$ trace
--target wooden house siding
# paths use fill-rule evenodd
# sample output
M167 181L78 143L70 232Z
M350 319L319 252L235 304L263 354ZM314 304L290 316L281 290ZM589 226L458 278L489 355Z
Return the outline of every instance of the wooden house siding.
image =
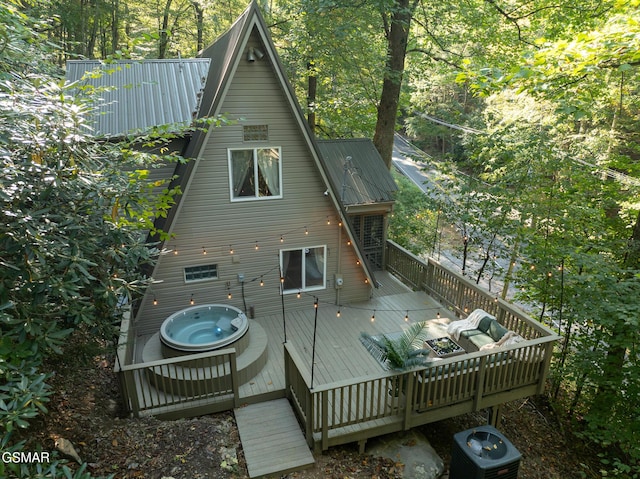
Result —
M343 304L368 300L371 285L365 283L366 276L344 229L338 226L339 215L329 197L323 195L327 189L291 106L274 71L274 66L266 55L262 61L248 62L241 56L219 111L235 123L213 129L203 147L170 232L174 236L164 246L179 253L162 255L153 275L156 282L143 300L136 323L136 332L143 335L156 332L165 318L174 312L189 306L192 295L195 303L227 303L242 309L254 310L256 317L278 313L282 307L279 292L279 254L282 249L326 246L326 288L302 294L317 297L322 301ZM264 146L280 148L282 167L282 197L245 201L230 201L228 155L228 148L251 148ZM184 267L217 264L219 279L185 284ZM244 124L268 124L269 141L243 141ZM296 294L286 294L285 300L286 309L307 308L308 301L297 300ZM341 274L345 285L339 290L335 289L334 274ZM258 37L254 31L249 43L259 47ZM244 275L244 302L241 285L238 274Z

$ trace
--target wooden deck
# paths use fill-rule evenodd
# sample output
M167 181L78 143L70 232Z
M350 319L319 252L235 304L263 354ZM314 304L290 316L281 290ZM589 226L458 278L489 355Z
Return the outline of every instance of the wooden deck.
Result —
M425 293L412 291L388 273L378 272L381 287L374 291L374 296L369 302L347 305L319 304L316 333L316 346L313 373L313 383L315 387L356 377L380 373L384 370L359 341L361 332L372 334L394 333L402 330L412 323L429 320L433 337L446 336L446 326L450 320L444 308ZM253 403L267 398L284 397L285 391L284 358L283 346L284 340L284 327L282 314L255 318L265 330L269 339L268 362L261 372L248 382L239 386L240 403ZM300 353L310 375L312 368L314 324L315 315L314 300L312 296L299 297L286 297L287 305L297 301L307 308L287 312L285 318L287 339ZM409 321L404 321L408 309ZM439 311L442 318L436 318Z
M356 304L315 303L314 295L285 296L285 315L262 316L254 319L267 336L267 362L258 373L246 380L240 378L236 366L243 362L233 349L199 354L206 374L201 378L201 369L188 373L196 376L189 390L180 389L178 398L172 389L176 358L144 363L138 355L147 338L134 336L128 322L123 322L118 358L125 397L133 414L138 415L158 406L170 408L174 417L202 414L235 407L241 413L246 406L286 397L296 413L309 447L324 450L331 446L356 441L363 447L369 437L405 429L465 413L495 407L508 401L541 393L544 389L554 344L558 338L552 330L533 320L521 311L432 260L424 261L389 241L387 247L387 271L376 275L381 287L374 290L369 301ZM479 307L495 316L501 324L524 338L523 342L505 348L474 352L436 361L426 367L407 371L386 371L359 341L362 332L374 335L400 332L411 323L426 321L430 326L429 337L445 336L448 323ZM214 377L213 371L228 365L230 370L223 388L215 391L222 397L214 397L199 384ZM247 439L268 448L269 442L263 439L268 429L253 430L259 439L244 434ZM151 372L159 372L155 377L166 394L159 394L145 382ZM151 402L140 402L149 395Z
M287 399L279 399L234 409L234 412L250 478L257 478L276 473L280 475L293 471L312 466L315 462L293 411Z

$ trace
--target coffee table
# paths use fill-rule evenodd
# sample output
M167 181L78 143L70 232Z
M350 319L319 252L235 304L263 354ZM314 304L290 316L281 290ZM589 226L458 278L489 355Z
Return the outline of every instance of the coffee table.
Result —
M429 356L440 358L445 358L463 354L466 352L459 344L449 337L444 336L438 338L426 340L425 343L432 352Z

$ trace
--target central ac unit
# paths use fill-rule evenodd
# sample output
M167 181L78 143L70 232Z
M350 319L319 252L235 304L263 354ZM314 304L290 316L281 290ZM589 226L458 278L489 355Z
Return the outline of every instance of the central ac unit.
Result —
M454 434L449 479L517 479L521 455L512 443L505 438L497 429L491 426L479 426L479 427Z

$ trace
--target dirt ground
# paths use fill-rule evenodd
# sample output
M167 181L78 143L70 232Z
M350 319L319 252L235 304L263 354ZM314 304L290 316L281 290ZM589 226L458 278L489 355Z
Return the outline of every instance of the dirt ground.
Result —
M47 450L53 451L61 438L71 441L81 460L89 464L89 471L96 476L113 475L117 478L182 479L214 478L219 479L248 477L233 413L229 412L178 421L160 421L153 418L131 419L122 415L117 381L113 373L111 361L104 355L89 358L85 366L77 366L78 358L68 361L62 359L50 366L55 375L50 382L53 388L48 414L34 422L24 435L31 444L38 442ZM562 425L541 398L508 403L503 409L503 420L501 429L521 453L520 479L567 479L593 477L595 468L588 451L574 438L565 432ZM314 468L281 476L285 478L315 479L402 478L403 465L389 460L359 454L355 444L344 447L337 447L317 456ZM448 470L453 433L486 423L486 418L479 414L470 414L421 427L422 431L443 459Z

